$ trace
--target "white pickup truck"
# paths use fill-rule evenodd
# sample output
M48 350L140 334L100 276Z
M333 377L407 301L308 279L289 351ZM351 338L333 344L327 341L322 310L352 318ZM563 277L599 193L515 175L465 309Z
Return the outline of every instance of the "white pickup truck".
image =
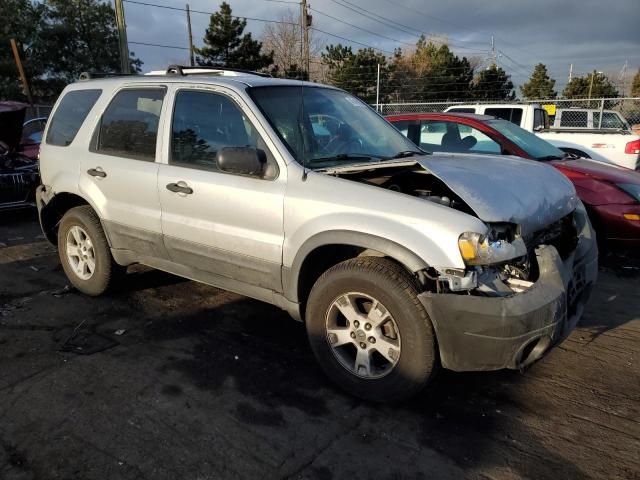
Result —
M615 129L589 129L581 128L571 129L565 128L559 129L549 128L549 118L546 110L537 104L472 104L470 105L458 105L447 108L445 112L471 113L489 115L510 121L536 134L562 150L586 158L590 158L615 164L632 169L640 170L640 136L635 135L628 131Z

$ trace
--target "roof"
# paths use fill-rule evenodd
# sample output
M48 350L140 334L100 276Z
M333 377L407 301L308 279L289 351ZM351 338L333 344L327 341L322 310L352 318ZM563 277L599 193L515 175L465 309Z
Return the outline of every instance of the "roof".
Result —
M417 120L421 119L440 118L438 119L447 118L466 118L482 122L497 119L493 116L469 113L439 112L426 112L422 113L411 113L388 115L384 117L390 120L401 120L399 119L409 120L413 119Z
M248 87L273 86L291 86L320 87L335 88L333 87L311 82L297 80L263 77L247 73L230 76L197 74L197 75L147 75L116 76L77 81L73 85L76 87L91 88L88 86L115 86L121 84L134 84L138 83L147 85L156 83L159 84L169 84L173 83L186 84L203 85L202 84L227 86L244 89Z

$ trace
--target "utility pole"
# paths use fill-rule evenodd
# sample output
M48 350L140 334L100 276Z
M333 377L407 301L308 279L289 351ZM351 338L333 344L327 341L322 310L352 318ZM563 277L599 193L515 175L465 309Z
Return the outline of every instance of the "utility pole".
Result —
M130 74L130 68L128 44L126 30L126 26L124 12L124 8L121 0L114 0L115 8L116 22L119 38L119 45L121 65L121 72L124 74Z
M309 41L309 28L312 23L312 16L308 12L307 0L300 0L301 13L300 22L302 38L302 66L307 74L307 79L309 79L310 64Z
M380 89L380 65L378 62L377 67L377 73L376 94L376 111L380 111L379 99Z
M571 62L570 66L569 71L568 81L571 82L572 78L573 65Z
M193 45L192 32L191 24L190 9L189 4L186 4L186 11L188 31L189 49L189 60L191 66L195 66L195 61L194 54L195 54Z
M595 72L596 74L595 69L591 74L590 84L588 94L588 98L590 101L591 97L594 80Z
M30 90L24 70L23 66L16 41L13 37L10 41L11 46L16 64L20 78L22 84L23 92L27 98L31 106L33 107L33 101Z
M495 46L494 35L491 35L491 50L492 66L495 67L497 62L497 58Z
M620 82L621 80L622 88L622 96L625 97L626 95L626 76L628 65L628 60L626 60L624 65L622 69L619 78Z

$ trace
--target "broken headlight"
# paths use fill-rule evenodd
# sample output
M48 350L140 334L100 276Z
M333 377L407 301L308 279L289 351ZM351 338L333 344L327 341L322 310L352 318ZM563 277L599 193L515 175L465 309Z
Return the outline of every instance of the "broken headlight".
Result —
M466 232L459 237L458 244L461 255L466 265L487 265L501 263L516 258L525 256L527 253L527 248L522 238L517 238L510 242L502 239L492 240L486 235L473 232Z

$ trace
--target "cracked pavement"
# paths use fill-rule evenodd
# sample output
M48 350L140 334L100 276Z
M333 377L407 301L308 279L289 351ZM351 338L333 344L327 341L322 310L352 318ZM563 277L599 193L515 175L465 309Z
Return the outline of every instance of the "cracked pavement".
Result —
M640 478L640 271L622 266L602 269L594 296L578 329L548 356L525 372L461 373L442 372L428 390L407 404L382 406L370 405L341 393L320 372L307 345L304 328L275 307L156 271L134 266L116 291L96 299L63 289L67 283L53 248L44 242L33 211L0 214L0 479L153 479L276 478L315 479L420 478L456 479L465 478ZM59 352L59 347L83 320L79 332L104 334L119 342L115 347L89 356Z

